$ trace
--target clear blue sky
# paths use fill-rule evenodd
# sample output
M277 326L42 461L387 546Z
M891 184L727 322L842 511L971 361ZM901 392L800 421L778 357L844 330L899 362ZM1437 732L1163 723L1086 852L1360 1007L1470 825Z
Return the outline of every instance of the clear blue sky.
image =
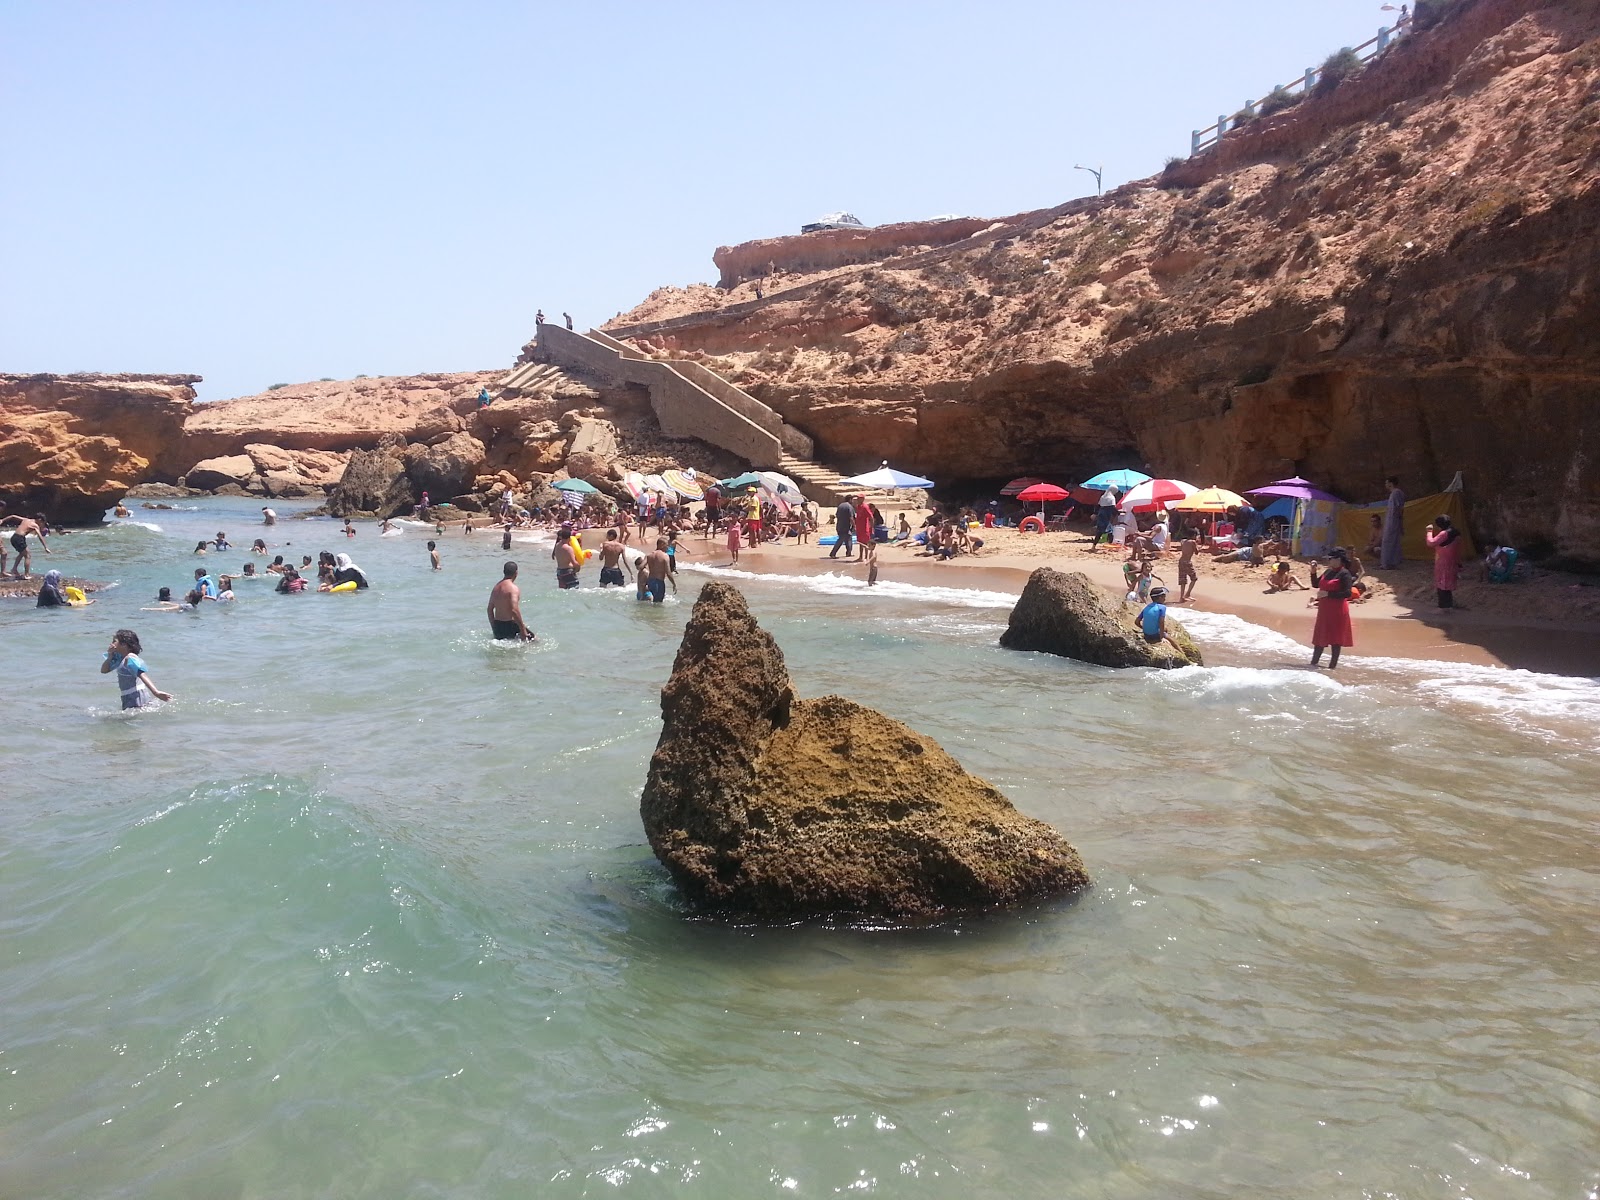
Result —
M1168 155L1187 153L1189 132L1393 21L1376 0L1078 2L1025 0L816 3L412 3L0 0L0 156L6 180L0 191L0 370L196 372L202 400L260 391L273 382L508 366L532 331L534 310L572 311L581 329L632 306L656 286L715 280L714 247L792 231L827 210L848 209L870 224L950 213L995 216L1062 202L1094 188L1073 163L1104 164L1107 187L1156 172Z

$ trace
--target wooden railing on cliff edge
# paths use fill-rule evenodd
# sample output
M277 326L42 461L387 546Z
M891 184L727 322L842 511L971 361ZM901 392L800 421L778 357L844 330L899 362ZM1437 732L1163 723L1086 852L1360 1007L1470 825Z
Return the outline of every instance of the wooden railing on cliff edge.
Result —
M1288 84L1275 86L1269 94L1256 101L1247 101L1241 112L1247 115L1240 120L1231 122L1234 129L1257 115L1258 108L1275 93L1294 94L1297 88L1301 96L1308 94L1320 78L1318 68L1307 68L1302 76ZM1394 27L1381 27L1375 37L1352 50L1362 62L1369 61L1385 51L1396 39L1410 31L1412 18L1404 14ZM1229 130L1231 118L1220 115L1215 124L1205 129L1193 131L1191 137L1191 157L1218 144Z

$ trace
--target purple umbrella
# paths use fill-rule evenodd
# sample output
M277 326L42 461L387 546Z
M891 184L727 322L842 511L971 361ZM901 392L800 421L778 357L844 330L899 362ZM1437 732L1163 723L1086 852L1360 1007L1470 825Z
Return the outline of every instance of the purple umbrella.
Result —
M1246 494L1252 496L1263 496L1284 497L1300 500L1329 501L1338 501L1339 498L1314 486L1311 482L1300 477L1296 476L1270 483L1261 487L1246 490Z

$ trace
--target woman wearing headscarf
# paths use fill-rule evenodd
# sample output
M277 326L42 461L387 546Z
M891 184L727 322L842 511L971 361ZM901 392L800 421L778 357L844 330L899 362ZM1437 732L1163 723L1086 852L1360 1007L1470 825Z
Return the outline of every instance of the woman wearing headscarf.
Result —
M70 607L72 603L63 590L62 577L59 570L48 570L45 575L37 596L36 607Z
M1349 611L1349 605L1354 579L1346 552L1339 547L1327 554L1325 569L1315 578L1317 595L1310 601L1318 609L1313 634L1313 655L1310 666L1319 666L1324 649L1331 647L1329 669L1337 667L1342 649L1353 645L1353 634Z
M1429 546L1433 548L1435 557L1434 574L1437 597L1437 604L1440 609L1450 609L1454 607L1453 594L1459 576L1461 549L1460 532L1454 529L1451 519L1448 515L1440 515L1426 530L1426 539Z
M349 555L341 553L336 555L334 559L334 572L331 585L336 586L349 582L354 582L358 590L369 588L369 582L363 571L352 562Z

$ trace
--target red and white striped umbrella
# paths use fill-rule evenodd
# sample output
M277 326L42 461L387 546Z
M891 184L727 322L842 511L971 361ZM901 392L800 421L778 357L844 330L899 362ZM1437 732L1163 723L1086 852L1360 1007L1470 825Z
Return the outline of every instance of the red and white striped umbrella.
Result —
M1125 512L1146 512L1156 510L1194 494L1200 489L1183 481L1167 479L1151 479L1135 486L1123 497L1120 507Z

